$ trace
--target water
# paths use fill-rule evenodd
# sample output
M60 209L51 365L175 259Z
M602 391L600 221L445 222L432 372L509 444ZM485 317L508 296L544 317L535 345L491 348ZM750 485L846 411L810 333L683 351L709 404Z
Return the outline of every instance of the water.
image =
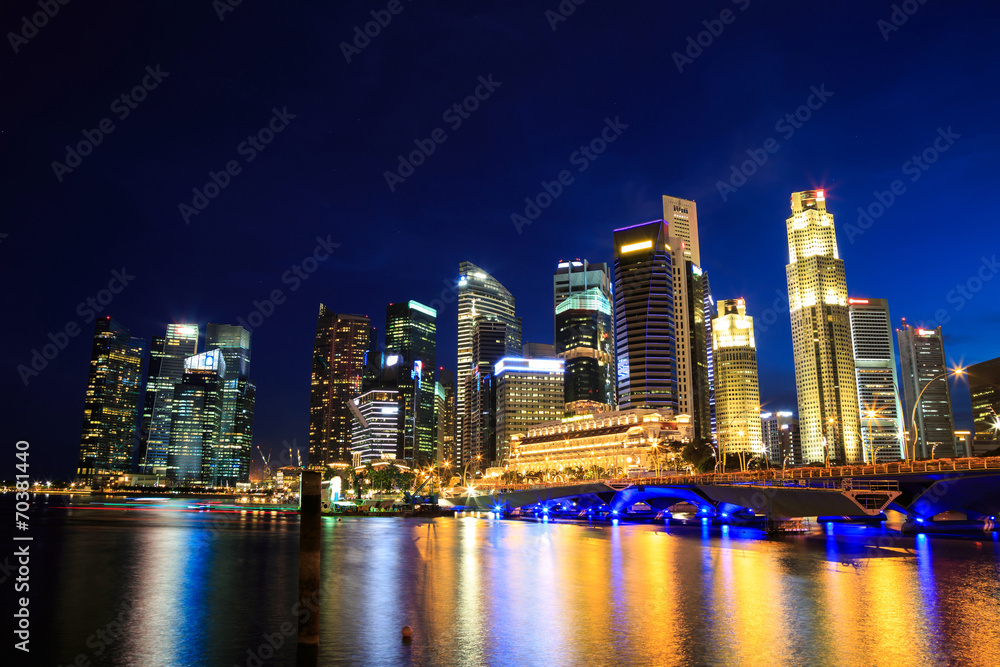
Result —
M995 533L968 540L894 537L877 528L832 527L833 532L768 540L753 530L642 525L540 523L465 517L433 519L323 519L324 586L321 619L321 664L398 665L642 664L647 665L995 665L1000 647L1000 544ZM285 639L281 627L294 634L298 532L296 516L100 510L62 507L65 498L39 499L32 510L31 613L31 664L72 664L81 655L92 665L294 665L294 635ZM413 642L403 644L399 629L406 624L415 628Z

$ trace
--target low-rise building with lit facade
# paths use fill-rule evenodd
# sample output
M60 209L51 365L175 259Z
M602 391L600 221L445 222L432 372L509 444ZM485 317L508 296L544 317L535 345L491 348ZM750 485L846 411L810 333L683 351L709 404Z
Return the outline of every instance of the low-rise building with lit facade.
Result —
M510 443L515 436L524 434L531 426L559 418L564 414L564 386L565 364L563 359L529 359L506 357L495 364L494 371L496 382L496 464L502 465L508 461L510 456Z
M550 476L557 476L569 467L606 473L614 469L624 472L656 472L675 467L669 461L665 445L670 442L685 443L691 441L692 429L689 416L684 415L676 416L651 409L634 409L625 411L604 412L593 416L573 417L544 423L528 428L526 435L512 439L512 453L507 468L521 474L540 473Z

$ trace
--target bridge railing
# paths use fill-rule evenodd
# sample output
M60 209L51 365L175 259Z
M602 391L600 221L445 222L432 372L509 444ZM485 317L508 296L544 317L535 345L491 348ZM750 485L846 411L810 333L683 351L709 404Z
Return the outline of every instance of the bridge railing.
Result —
M767 483L774 485L807 480L837 480L832 487L813 486L809 488L837 488L841 479L852 478L855 490L859 488L859 477L984 470L1000 470L1000 457L946 459L866 465L780 469L768 469L756 471L649 477L639 477L523 483L519 484L504 482L497 480L479 480L475 488L492 493L589 484L601 484L609 486L634 485L721 485Z

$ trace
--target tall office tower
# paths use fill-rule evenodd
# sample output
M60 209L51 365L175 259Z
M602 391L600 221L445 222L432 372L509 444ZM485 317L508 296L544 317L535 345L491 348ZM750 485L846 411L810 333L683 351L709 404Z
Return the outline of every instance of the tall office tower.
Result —
M438 373L438 380L435 384L435 418L437 441L437 450L436 465L453 464L455 460L455 442L456 424L454 376L452 372L442 367Z
M792 411L779 411L774 413L768 412L761 414L762 432L762 438L765 454L772 465L781 465L787 462L792 464L801 463L801 450L798 432L798 422Z
M907 324L904 318L901 328L897 330L901 367L901 384L904 392L909 441L913 442L912 429L914 425L911 418L915 418L917 430L916 450L911 453L914 458L951 457L960 455L956 444L948 374L943 339L940 326L935 329L915 328ZM914 408L918 395L920 400L915 412Z
M712 442L716 441L715 381L714 368L714 360L712 348L712 323L715 312L715 303L711 293L708 272L702 272L703 303L703 313L705 329L705 341L708 390L708 406L710 425L710 430L707 434L702 431L702 440L710 438Z
M135 459L138 472L145 472L144 467L149 437L151 430L156 394L154 390L154 379L159 377L163 352L165 345L165 336L153 336L149 350L149 359L147 371L147 384L143 402L139 434L138 433L139 447Z
M678 408L677 394L672 265L667 226L664 220L657 220L614 230L615 258L615 321L618 406L620 410L647 408L676 413Z
M128 329L109 317L96 319L84 411L77 476L81 483L92 484L97 476L132 472L132 451L141 396L141 370L143 351L143 340L132 337Z
M903 414L896 382L897 376L891 322L887 299L873 299L849 298L848 302L861 424L861 430L865 461L882 463L905 458L903 435Z
M525 436L530 426L559 419L564 416L564 383L565 365L563 359L539 359L505 358L497 362L494 369L496 381L496 452L491 464L501 466L508 462L511 454L511 440L514 435Z
M403 434L403 398L396 389L380 388L367 391L347 403L352 415L351 425L352 429L351 443L352 465L357 466L384 459L396 459L398 446Z
M978 455L996 449L1000 444L1000 357L968 366L967 371L974 423L974 454Z
M436 331L436 311L415 301L389 304L386 314L386 355L399 355L401 364L398 389L404 401L404 431L401 451L397 452L397 458L414 461L418 464L434 460L436 456L436 434L434 424L434 382Z
M206 328L205 350L219 350L225 362L222 417L219 438L214 449L214 457L209 463L209 477L203 481L213 486L234 486L239 483L248 483L249 479L255 399L255 387L249 380L250 347L251 333L241 326L209 323Z
M333 313L321 303L317 321L313 354L310 399L309 442L309 465L324 467L333 462L347 463L351 462L351 413L347 402L361 394L362 378L366 350L369 350L371 326L368 316Z
M196 324L168 324L166 336L162 338L163 346L159 352L151 350L150 374L147 383L147 396L153 391L151 414L143 457L139 465L139 473L165 475L167 471L171 424L173 412L171 405L176 385L181 382L185 367L185 360L197 353L198 343L198 328ZM152 376L154 365L157 375Z
M757 456L765 453L761 429L760 404L757 360L752 317L746 316L745 301L741 298L718 301L718 317L712 323L716 389L717 433L720 453L723 461L736 454L747 454Z
M803 453L808 462L825 461L828 456L831 463L850 464L862 462L864 458L860 433L858 401L848 309L846 281L843 261L839 257L832 214L827 211L824 190L809 190L791 194L792 213L786 221L790 263L786 266L800 425Z
M212 485L212 462L216 457L215 450L220 441L225 395L226 362L222 354L215 349L185 358L182 380L175 388L171 406L172 411L168 451L167 476L170 480L184 484L197 483Z
M476 321L473 336L473 372L466 380L466 411L463 417L463 431L465 439L462 444L461 460L462 466L475 459L477 469L484 470L496 457L496 388L494 369L496 363L507 355L507 325L501 322L486 320Z
M521 319L515 316L515 300L506 288L486 272L470 262L462 262L459 266L458 299L458 336L456 378L457 399L456 404L457 415L463 417L458 421L456 437L462 465L466 462L467 443L463 433L466 410L466 385L474 370L473 355L473 335L476 322L482 320L499 322L507 325L505 348L505 356L516 356L521 354Z
M611 302L600 288L593 288L582 292L578 292L560 302L556 307L556 337L555 354L565 362L564 407L566 414L578 414L583 415L614 410L616 405L615 390L615 358L613 318Z
M685 259L690 261L697 266L701 266L696 203L692 200L663 195L663 220L668 224L671 237L678 238L685 242Z
M678 408L679 413L691 416L695 441L711 438L711 416L707 350L709 343L705 336L707 331L705 323L703 270L686 257L691 254L686 241L680 238L671 236L669 242L671 250L673 276Z
M604 263L592 264L586 260L577 259L572 261L559 261L553 278L554 294L554 305L556 309L567 298L575 294L593 289L597 289L606 297L609 302L613 302L608 266Z

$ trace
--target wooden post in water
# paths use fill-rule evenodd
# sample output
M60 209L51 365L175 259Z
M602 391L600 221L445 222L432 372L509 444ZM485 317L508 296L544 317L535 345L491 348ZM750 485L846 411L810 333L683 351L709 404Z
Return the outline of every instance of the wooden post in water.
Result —
M321 575L320 562L321 489L322 475L321 471L304 469L301 473L300 484L300 546L298 596L299 610L310 610L309 614L299 613L297 656L297 665L316 665L318 661L320 592Z

